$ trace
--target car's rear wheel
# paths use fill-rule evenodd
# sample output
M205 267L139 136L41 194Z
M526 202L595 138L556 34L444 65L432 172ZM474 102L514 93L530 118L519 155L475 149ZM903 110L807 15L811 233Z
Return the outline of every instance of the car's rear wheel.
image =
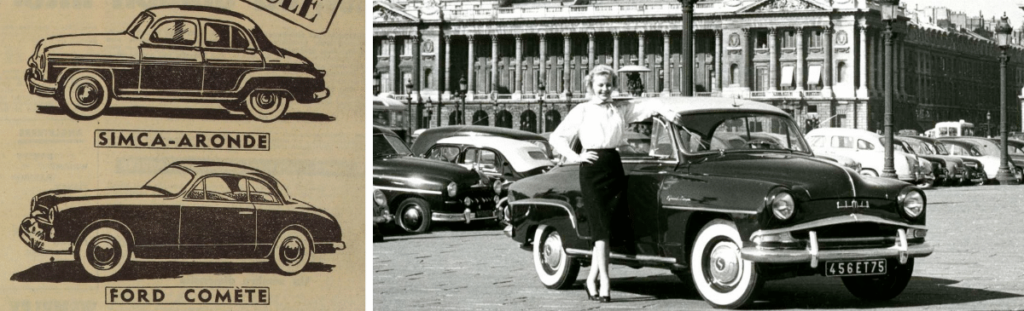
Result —
M311 250L309 241L307 237L299 231L293 229L286 231L280 235L276 242L273 250L272 259L278 270L287 275L295 274L301 271L309 261L311 256Z
M77 120L90 120L99 117L110 104L111 100L111 94L108 85L102 76L95 72L89 71L79 71L73 73L65 79L59 88L55 97L59 105L65 112L70 117Z
M890 270L888 274L880 276L868 276L846 277L842 278L843 283L850 293L859 298L865 300L889 300L899 295L906 287L912 276L914 265L914 258L909 258L907 263L903 265L894 264L894 260L889 260Z
M284 115L288 107L289 99L280 92L275 91L255 90L247 97L245 102L246 112L250 117L262 122L271 122L276 120Z
M711 221L702 228L693 244L690 262L690 271L695 288L706 301L716 308L739 308L751 304L763 283L756 270L753 262L742 259L740 252L741 239L734 223L730 221L718 219Z
M107 227L100 227L89 232L79 243L76 250L76 256L80 264L86 272L95 277L103 278L113 276L123 269L128 262L131 253L128 242L124 235L119 231L113 228Z
M539 279L544 286L550 289L566 289L574 283L579 273L580 263L565 252L560 235L554 228L546 226L542 226L536 230L533 243L533 256L535 269Z
M402 201L397 208L395 216L397 224L404 230L411 233L423 233L430 229L432 214L430 204L426 201L420 198L409 198Z

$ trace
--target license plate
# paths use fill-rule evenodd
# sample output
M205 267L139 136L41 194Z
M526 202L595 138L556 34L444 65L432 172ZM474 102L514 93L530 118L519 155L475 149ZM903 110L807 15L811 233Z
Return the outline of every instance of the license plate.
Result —
M484 211L479 211L475 212L475 217L478 218L482 218L493 217L494 215L494 211L492 210L488 210Z
M853 276L876 275L885 275L888 271L885 259L872 259L868 260L843 261L835 262L826 262L826 267L825 276Z

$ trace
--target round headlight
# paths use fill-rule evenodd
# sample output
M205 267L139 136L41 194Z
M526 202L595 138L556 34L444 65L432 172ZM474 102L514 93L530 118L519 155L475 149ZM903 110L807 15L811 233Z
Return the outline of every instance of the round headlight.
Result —
M924 210L925 205L925 201L923 195L918 191L914 190L906 193L900 201L900 205L901 205L904 211L909 217L914 218L918 217Z
M791 217L795 210L795 204L791 195L786 192L780 192L774 196L770 203L770 206L774 215L781 220L785 220Z
M449 197L455 197L457 194L457 184L454 182L450 182L447 186L446 190Z
M378 189L374 189L373 192L373 200L376 205L381 206L386 206L386 197L382 191Z
M501 188L503 183L502 180L499 179L495 179L492 185L492 186L494 193L500 195L502 189Z

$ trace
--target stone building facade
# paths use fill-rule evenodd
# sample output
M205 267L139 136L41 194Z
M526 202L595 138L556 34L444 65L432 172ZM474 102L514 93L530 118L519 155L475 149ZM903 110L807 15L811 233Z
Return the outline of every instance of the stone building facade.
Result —
M430 126L454 124L476 123L542 132L552 130L572 105L586 97L582 79L592 66L605 63L617 69L627 65L641 65L651 70L642 74L643 96L679 96L682 66L693 66L693 89L696 96L717 96L749 99L771 103L792 114L799 123L814 119L823 126L881 130L884 110L882 73L885 23L880 19L878 4L867 0L702 0L695 4L692 63L684 63L681 58L681 4L675 1L655 0L554 2L544 1L380 0L373 2L373 71L380 75L382 95L424 104ZM916 23L904 16L895 26L898 35L894 41L894 129L930 129L935 122L963 119L981 126L990 111L998 121L999 93L999 48L989 40ZM1018 95L1024 83L1024 50L1016 47L1009 50L1008 90L1010 128L1020 129L1021 117ZM459 79L467 80L466 104L460 106ZM620 92L625 93L625 74L620 74Z

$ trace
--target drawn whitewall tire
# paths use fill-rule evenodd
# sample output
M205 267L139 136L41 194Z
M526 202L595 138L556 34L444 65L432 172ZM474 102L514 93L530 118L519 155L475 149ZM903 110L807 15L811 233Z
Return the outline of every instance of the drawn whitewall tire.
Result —
M708 303L717 308L740 308L753 302L756 293L763 284L756 270L753 262L742 259L740 252L741 239L735 225L729 221L717 219L705 225L701 230L693 244L690 262L690 270L695 287L700 294Z
M224 109L235 112L242 112L246 110L246 102L248 101L241 101L237 102L228 102L220 103L220 104Z
M311 254L310 243L307 237L297 230L288 230L281 234L276 242L273 250L272 259L276 267L283 273L287 275L295 274L301 271L309 261Z
M865 300L872 300L876 301L889 300L899 295L907 286L912 276L914 267L914 258L909 258L907 263L903 265L895 264L895 260L891 260L887 263L890 270L888 274L879 276L869 276L843 277L842 280L844 285L850 293L859 298Z
M91 71L79 71L73 73L61 84L55 97L59 105L71 118L79 120L90 120L99 117L110 104L111 98L109 87L103 77L96 73Z
M578 275L580 264L566 253L559 233L552 227L542 226L535 230L535 236L533 242L533 258L535 269L539 279L544 286L550 289L566 289L574 283Z
M276 120L283 116L288 108L289 100L279 92L262 90L255 90L246 98L245 103L246 113L251 117L262 122L271 122Z
M131 254L126 238L120 231L107 227L102 227L91 231L82 239L77 247L76 253L78 261L85 271L95 277L103 278L112 276L119 272L126 265Z
M432 214L430 204L426 201L420 198L409 198L402 201L397 208L395 215L395 221L402 229L410 233L423 233L430 229Z

